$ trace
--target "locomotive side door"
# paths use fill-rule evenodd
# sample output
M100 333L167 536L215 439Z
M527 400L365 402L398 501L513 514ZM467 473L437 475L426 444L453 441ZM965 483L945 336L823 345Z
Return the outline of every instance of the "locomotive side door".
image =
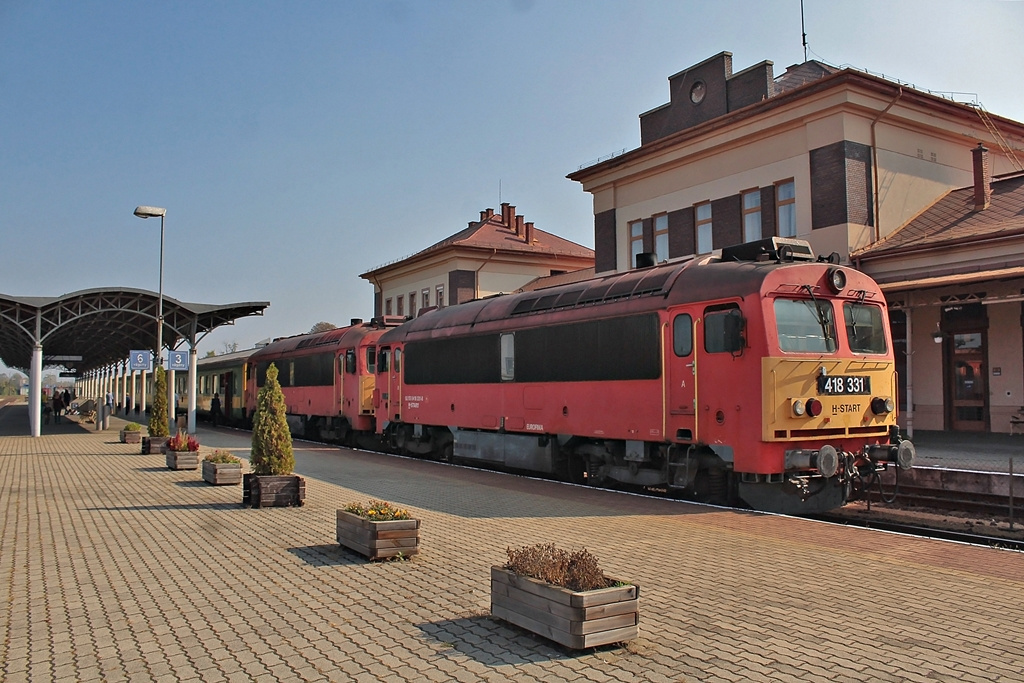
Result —
M695 329L695 316L688 312L676 310L670 313L668 324L668 336L665 346L668 387L666 393L668 420L665 436L670 440L681 442L692 442L695 438L696 389L695 364L696 359L694 339Z
M737 440L741 431L756 427L750 420L759 421L759 414L743 415L743 396L750 395L750 377L745 374L745 359L744 318L737 303L724 303L705 307L697 323L694 348L696 363L696 438L701 442L712 446L727 462L732 460L732 446Z

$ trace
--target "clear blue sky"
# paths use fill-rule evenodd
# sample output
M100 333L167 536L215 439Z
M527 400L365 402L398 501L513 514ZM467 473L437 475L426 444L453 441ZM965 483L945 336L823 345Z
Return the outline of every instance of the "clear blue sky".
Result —
M591 197L564 176L586 162L639 143L638 114L668 101L668 76L721 51L732 51L736 71L768 58L778 74L802 59L799 0L616 1L502 0L259 1L0 0L0 294L47 297L92 287L158 288L159 223L131 215L139 203L167 207L164 294L183 301L215 303L270 300L266 315L220 329L200 344L200 355L234 341L244 349L262 338L302 333L322 319L338 325L372 314L372 286L357 276L375 266L403 257L457 231L502 197L542 229L593 246ZM1024 121L1024 3L1010 0L804 0L810 56L838 66L852 65L967 100L978 98L990 112Z

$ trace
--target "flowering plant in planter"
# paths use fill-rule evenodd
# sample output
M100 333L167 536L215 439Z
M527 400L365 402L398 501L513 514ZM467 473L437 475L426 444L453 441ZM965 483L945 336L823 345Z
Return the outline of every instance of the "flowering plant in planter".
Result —
M182 431L178 431L176 435L168 439L167 444L167 450L178 452L198 452L199 448L199 444L198 440L195 436L189 435Z
M539 544L518 548L507 548L508 563L504 566L517 574L531 577L575 591L584 591L609 587L614 583L605 577L597 558L584 548L571 552L558 548L552 544Z
M241 460L225 450L221 449L216 449L205 456L203 461L215 464L240 464Z
M124 425L123 430L126 432L141 432L141 424L134 422L129 422Z
M345 506L344 511L372 521L408 520L412 518L407 510L398 508L385 501L374 500L370 500L368 504L364 505L360 503L350 503Z

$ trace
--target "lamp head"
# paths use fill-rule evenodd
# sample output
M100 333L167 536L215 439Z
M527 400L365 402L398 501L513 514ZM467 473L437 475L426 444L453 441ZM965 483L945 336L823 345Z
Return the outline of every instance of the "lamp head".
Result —
M164 217L166 212L165 208L154 207L150 206L139 206L134 210L134 215L141 218L158 217Z

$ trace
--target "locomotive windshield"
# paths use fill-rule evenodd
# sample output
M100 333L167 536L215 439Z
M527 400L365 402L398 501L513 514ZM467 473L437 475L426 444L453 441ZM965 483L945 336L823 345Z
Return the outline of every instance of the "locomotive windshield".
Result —
M881 354L886 352L886 343L881 309L877 306L849 302L844 304L844 317L849 344L852 351L858 353L870 353Z
M834 315L830 301L806 299L786 299L778 298L774 303L779 345L782 351L829 353L835 352L837 348Z

